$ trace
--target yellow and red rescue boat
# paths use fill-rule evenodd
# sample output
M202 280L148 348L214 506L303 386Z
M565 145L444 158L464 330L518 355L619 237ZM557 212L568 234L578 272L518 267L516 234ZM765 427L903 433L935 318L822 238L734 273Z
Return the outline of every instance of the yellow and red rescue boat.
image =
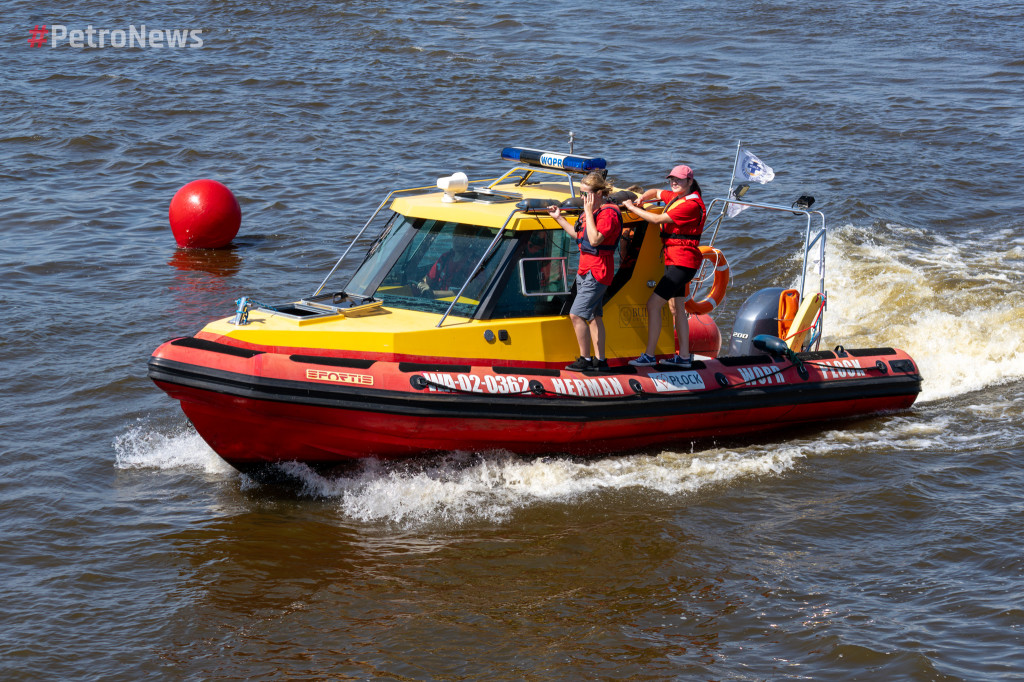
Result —
M499 178L470 183L462 173L439 180L436 187L391 191L351 244L372 228L377 236L344 288L327 286L352 245L313 295L284 304L264 305L242 298L234 315L211 323L194 336L174 339L157 348L149 362L149 377L179 403L199 433L222 458L243 471L291 460L324 467L364 457L400 458L441 451L505 450L523 454L598 454L708 437L730 435L910 407L921 389L917 365L904 351L888 348L819 350L824 308L824 217L819 211L755 204L747 205L805 217L805 257L818 253L818 290L763 288L741 305L727 351L711 314L725 296L730 277L726 258L713 244L725 212L721 199L709 204L724 209L709 228L711 244L702 248L706 264L688 304L691 351L699 357L687 371L673 366L633 367L627 361L643 352L647 335L646 302L663 269L658 228L624 211L624 235L615 254L615 275L604 301L608 371L566 371L578 348L568 315L577 246L543 210L559 203L568 214L578 205L578 174L605 167L601 159L509 147L502 154L517 163ZM662 361L676 354L667 306L657 355ZM612 201L636 196L619 191Z

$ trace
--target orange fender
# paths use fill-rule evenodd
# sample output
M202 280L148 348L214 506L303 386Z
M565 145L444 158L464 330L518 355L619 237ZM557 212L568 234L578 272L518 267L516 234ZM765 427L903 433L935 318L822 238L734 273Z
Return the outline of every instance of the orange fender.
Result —
M707 315L690 315L688 319L689 349L691 353L716 358L721 350L722 340L721 333L713 318Z
M799 307L800 299L800 293L795 289L788 289L780 293L778 312L778 338L785 339L789 333L791 325Z
M795 316L791 326L791 335L785 339L789 348L795 352L805 351L804 344L809 334L817 321L818 315L824 304L824 296L819 292L803 300Z

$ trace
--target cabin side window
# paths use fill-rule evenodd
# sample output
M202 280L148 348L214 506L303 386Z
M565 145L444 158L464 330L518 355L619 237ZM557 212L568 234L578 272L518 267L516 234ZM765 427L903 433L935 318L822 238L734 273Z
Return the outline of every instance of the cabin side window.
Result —
M497 285L494 303L489 316L493 319L559 315L573 283L575 272L569 264L570 258L577 250L574 241L562 230L537 230L518 234L517 248Z

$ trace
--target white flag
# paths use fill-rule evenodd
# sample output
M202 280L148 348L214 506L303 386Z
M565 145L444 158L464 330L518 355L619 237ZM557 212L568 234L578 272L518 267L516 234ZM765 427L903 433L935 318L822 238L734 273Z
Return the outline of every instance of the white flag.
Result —
M734 217L744 210L750 207L749 206L732 203L728 203L727 214L728 217ZM740 200L745 192L749 187L748 185L744 184L733 188L730 197L730 199Z
M746 183L755 182L764 184L774 179L774 170L763 162L755 155L745 149L741 148L734 171L734 177L741 182Z

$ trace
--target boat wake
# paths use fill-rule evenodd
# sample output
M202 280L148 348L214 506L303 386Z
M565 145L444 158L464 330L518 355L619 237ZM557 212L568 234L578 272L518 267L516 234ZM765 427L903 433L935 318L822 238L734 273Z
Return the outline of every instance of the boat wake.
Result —
M829 270L827 285L829 299L822 348L831 348L838 343L851 347L871 347L883 344L904 349L919 363L924 385L918 402L933 401L1024 378L1024 268L1024 238L1016 234L967 233L954 241L934 232L888 223L868 228L847 225L830 233L826 254Z
M633 455L583 460L565 457L522 458L499 452L482 454L454 453L437 458L394 463L366 460L358 473L341 478L322 477L301 463L282 464L282 470L301 481L304 493L319 498L337 498L346 517L367 522L390 522L406 525L446 523L462 524L476 520L505 521L517 510L545 503L562 504L603 491L643 489L669 495L687 494L747 477L777 474L789 469L804 453L798 448L787 447L772 451L748 452L713 450L692 454L665 451L654 456Z
M883 430L867 421L862 428L847 428L805 435L796 439L736 447L713 447L695 452L666 450L652 455L626 455L584 460L565 457L521 458L501 453L474 455L459 452L441 458L391 463L367 460L357 474L335 479L319 475L302 464L282 464L282 470L301 481L303 494L324 498L337 498L345 517L366 522L388 522L407 525L507 520L515 511L547 503L564 504L606 492L638 492L637 505L650 503L649 493L680 497L787 474L803 459L846 455L854 445L862 453L867 448L907 451L938 448L949 426L946 416L891 415Z
M605 493L636 493L637 505L648 505L651 492L673 499L787 474L805 458L841 456L856 446L861 453L866 448L910 450L937 448L950 425L944 416L890 415L883 430L865 421L863 428L850 427L754 445L710 448L693 452L666 450L651 454L632 454L594 459L563 457L524 458L504 453L456 453L396 462L362 459L341 475L323 475L298 462L277 465L294 495L337 502L339 514L350 521L406 527L461 525L477 522L503 523L518 512L547 504L564 505ZM139 422L115 440L118 469L190 470L205 474L237 475L241 489L259 488L261 483L227 466L188 426L166 436Z

